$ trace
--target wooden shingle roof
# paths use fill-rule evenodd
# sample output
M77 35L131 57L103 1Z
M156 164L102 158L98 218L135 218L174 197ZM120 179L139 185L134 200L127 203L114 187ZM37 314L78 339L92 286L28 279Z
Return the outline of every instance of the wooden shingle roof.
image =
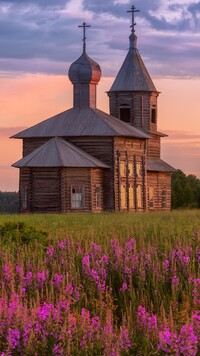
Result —
M160 159L147 159L147 171L165 172L174 172L176 169L171 166L164 161Z
M108 168L110 167L99 160L85 152L79 148L64 140L56 137L51 139L41 146L23 158L12 165L14 167L19 167L17 168L26 167L86 167L90 168L95 167L104 168Z
M122 136L146 139L151 137L149 135L138 128L136 128L100 110L88 107L86 108L72 108L37 124L12 136L14 138L53 137L62 137L85 136Z
M135 35L130 35L130 48L124 61L109 92L122 91L144 91L157 92L153 82L146 68L138 50L136 46L136 39L137 39Z

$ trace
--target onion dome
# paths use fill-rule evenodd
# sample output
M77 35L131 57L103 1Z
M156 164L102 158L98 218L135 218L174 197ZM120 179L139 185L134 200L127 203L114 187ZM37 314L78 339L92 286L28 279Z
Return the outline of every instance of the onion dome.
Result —
M83 25L79 26L79 27L83 28L83 52L81 56L74 62L70 66L68 74L69 78L73 85L73 89L74 93L73 98L73 103L74 107L84 108L87 107L96 108L96 89L97 85L100 80L101 76L101 69L98 63L97 63L87 55L86 50L86 38L85 33L86 27L91 27L84 22Z
M98 63L97 63L92 59L89 57L85 51L83 51L82 55L74 62L71 65L68 73L70 81L74 84L81 83L91 83L96 84L100 81L101 75L101 69Z

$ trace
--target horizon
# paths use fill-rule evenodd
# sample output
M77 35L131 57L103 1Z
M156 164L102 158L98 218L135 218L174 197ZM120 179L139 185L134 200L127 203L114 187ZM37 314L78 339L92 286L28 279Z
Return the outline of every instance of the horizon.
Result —
M11 0L0 3L0 30L3 35L0 39L2 51L0 55L0 72L2 84L0 90L1 114L0 135L0 164L1 172L0 191L18 191L18 169L9 166L21 158L21 140L9 140L9 136L61 112L68 109L72 106L72 86L67 77L67 71L71 63L80 56L82 49L82 32L78 27L84 20L93 27L87 31L87 54L100 64L103 74L97 93L97 107L102 110L108 112L108 98L105 92L109 90L126 56L131 22L130 15L125 12L130 9L132 2L123 0L98 2L85 0L68 1L58 0L55 6L49 1L47 6L43 0L31 0L28 5L23 0L17 1ZM157 89L160 93L158 101L158 130L168 133L169 137L162 139L161 150L161 158L171 165L187 174L193 174L200 178L200 122L199 118L200 110L199 104L200 74L199 64L200 46L200 26L198 20L200 16L200 2L188 0L167 1L161 0L158 5L156 0L150 2L143 0L134 2L135 7L140 10L136 17L136 34L138 38L138 49Z

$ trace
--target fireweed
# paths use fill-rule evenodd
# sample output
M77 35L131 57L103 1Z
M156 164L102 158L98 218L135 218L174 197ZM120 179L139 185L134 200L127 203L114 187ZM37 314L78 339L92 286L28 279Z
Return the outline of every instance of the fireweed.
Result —
M150 245L138 245L133 237L121 244L118 239L113 239L106 248L93 242L89 244L82 241L76 242L71 239L59 240L54 243L50 243L45 250L38 245L32 246L22 246L18 249L1 248L0 274L1 278L0 299L0 355L129 355L140 354L147 355L151 353L182 355L197 355L200 337L200 318L199 309L200 299L199 246L183 246L179 243L167 252L160 251L158 247Z

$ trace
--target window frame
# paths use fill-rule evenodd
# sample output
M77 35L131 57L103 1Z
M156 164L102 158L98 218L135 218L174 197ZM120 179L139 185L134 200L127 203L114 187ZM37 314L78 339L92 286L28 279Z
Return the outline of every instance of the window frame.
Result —
M78 185L79 184L75 185L71 185L71 209L83 209L84 207L84 186L82 185ZM73 190L77 190L77 192L74 192L73 194ZM78 199L78 196L80 196L80 199ZM79 202L80 202L80 204L76 204ZM73 199L74 198L76 199Z
M125 160L121 160L119 164L120 168L120 177L126 177L126 167L127 169L126 165L126 161Z
M130 182L129 185L129 192L128 190L129 198L129 207L130 209L134 209L135 207L135 186L133 182Z
M138 184L136 188L137 205L137 209L143 209L143 196L142 196L143 194L142 189L142 185L140 184Z
M131 109L129 105L125 104L121 105L120 104L119 112L120 120L124 122L129 123L131 122ZM123 117L123 109L125 114L125 110L126 112L125 117L128 118L126 117L130 118L127 120L127 119L125 120L121 117ZM128 115L127 113L128 111Z
M101 198L102 196L101 191L101 187L100 185L96 185L95 188L95 208L97 209L101 209L102 207L102 203ZM98 190L100 191L97 191Z
M151 109L151 123L156 124L156 109L157 108L153 107Z
M154 209L154 205L155 191L153 187L149 187L149 193L148 191L149 195L149 209Z

